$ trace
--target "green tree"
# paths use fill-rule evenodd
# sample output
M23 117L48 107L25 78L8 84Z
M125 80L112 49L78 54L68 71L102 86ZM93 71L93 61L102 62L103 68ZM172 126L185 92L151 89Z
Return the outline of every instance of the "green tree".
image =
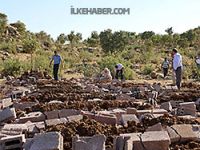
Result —
M33 69L33 54L36 50L38 48L38 44L36 40L37 39L25 39L23 42L23 48L24 52L32 54L31 55L31 69Z
M100 33L99 38L100 36L100 43L102 48L106 53L109 52L111 53L124 50L125 48L128 44L129 39L129 35L128 32L122 31L112 33L112 30L108 29L109 30L106 30Z
M172 35L173 33L173 28L171 26L169 29L168 27L165 31L168 35Z
M56 43L58 43L62 45L65 44L65 43L68 39L66 35L63 33L61 33L57 38Z
M6 15L2 13L0 13L0 36L2 36L6 29L7 23L7 15Z
M82 34L80 33L76 33L76 35L74 31L71 31L71 33L67 35L67 37L70 43L72 50L73 48L73 46L78 43L82 40Z
M43 31L39 31L41 32L35 34L36 37L38 42L40 43L40 46L46 50L50 50L52 48L54 41L51 37L50 35Z
M152 31L146 31L144 32L139 34L139 36L142 38L140 39L146 40L144 39L149 39L156 34Z
M91 37L86 40L88 41L86 41L89 46L92 47L97 47L100 43L100 39L98 33L95 31L94 30L91 34Z

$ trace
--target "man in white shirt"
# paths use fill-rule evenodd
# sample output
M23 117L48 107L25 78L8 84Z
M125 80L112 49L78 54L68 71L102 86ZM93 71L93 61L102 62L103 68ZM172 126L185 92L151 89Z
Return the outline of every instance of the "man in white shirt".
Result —
M121 80L125 79L124 78L123 71L124 73L124 66L123 65L119 63L119 65L118 63L115 67L116 73L115 78L118 79L120 75Z
M175 73L176 77L176 85L179 90L181 86L182 72L183 65L182 64L182 57L178 52L176 48L174 48L172 52L173 56L173 69Z

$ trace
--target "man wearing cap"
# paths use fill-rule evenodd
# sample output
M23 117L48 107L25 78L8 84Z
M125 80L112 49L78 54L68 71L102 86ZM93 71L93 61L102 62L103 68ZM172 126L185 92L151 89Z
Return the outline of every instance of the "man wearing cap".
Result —
M123 75L124 71L124 66L123 65L119 63L119 65L118 63L115 67L116 73L115 78L118 79L120 75L121 80L124 80L124 73Z
M178 52L176 48L175 47L172 51L173 59L173 69L175 73L176 79L176 85L179 90L180 90L181 85L182 73L183 66L182 63L182 57Z
M54 61L53 70L53 75L55 80L58 80L58 75L59 65L61 64L61 60L62 60L60 55L57 54L57 51L54 51L54 56L53 54L52 58L50 62L50 67L52 63L52 61Z

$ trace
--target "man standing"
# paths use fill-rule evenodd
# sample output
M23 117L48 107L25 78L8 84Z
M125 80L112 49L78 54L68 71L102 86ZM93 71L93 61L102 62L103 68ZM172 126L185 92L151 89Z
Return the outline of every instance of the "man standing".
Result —
M52 63L52 61L54 61L53 70L53 75L55 80L58 80L58 75L59 65L61 64L61 60L62 60L60 55L57 54L57 51L54 51L54 56L53 54L52 58L50 62L50 67Z
M182 57L178 52L176 48L174 48L172 52L173 58L173 69L175 73L176 79L176 85L179 90L181 86L182 72L182 66L183 68L182 61Z
M115 78L118 79L120 75L121 80L125 79L124 78L123 71L124 73L124 66L121 64L117 64L115 67L116 73Z
M167 76L168 72L169 64L169 60L168 62L167 58L165 58L162 64L162 66L164 78Z

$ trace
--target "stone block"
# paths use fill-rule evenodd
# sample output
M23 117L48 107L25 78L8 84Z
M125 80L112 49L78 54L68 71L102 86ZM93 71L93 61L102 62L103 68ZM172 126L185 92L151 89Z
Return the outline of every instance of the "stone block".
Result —
M43 113L39 112L32 112L28 114L27 113L24 117L20 117L19 121L20 123L24 123L28 121L35 122L40 122L45 120L45 115Z
M167 131L170 137L172 143L180 141L182 142L189 141L193 141L197 140L197 135L194 133L192 125L186 124L182 124L178 125L174 125L170 127L167 127Z
M25 141L25 135L23 134L19 135L11 136L8 136L1 138L0 143L3 143L1 144L3 149L4 150L21 150L23 148L23 144Z
M137 114L137 109L135 108L127 108L127 114Z
M104 124L115 125L117 124L117 117L114 115L102 115L98 114L100 115L95 115L93 119L99 122Z
M135 123L139 123L139 120L136 115L132 114L122 114L121 119L122 125L125 125L126 126L128 121L135 121Z
M95 135L92 137L81 137L77 136L73 138L72 150L105 150L105 143L106 139L105 135Z
M47 127L56 125L66 123L67 121L67 119L66 118L63 118L59 119L53 119L45 120L45 123Z
M52 111L48 111L44 113L46 115L47 119L55 119L59 118L59 111L58 110L54 110Z
M180 109L178 109L178 114L183 115L189 115L196 116L196 110L197 112L195 102L186 102L184 103L180 103Z
M16 119L16 113L14 108L6 108L2 110L0 110L0 122L5 122L10 121Z
M22 110L22 111L26 109L26 108L30 108L38 103L34 102L20 102L20 103L18 102L14 102L13 107L16 109Z
M28 150L63 150L63 138L61 134L57 132L47 132L47 133L35 135L31 144L29 145L30 149Z
M134 142L133 140L133 146L135 150L140 150L144 148L145 146L145 149L152 150L168 150L169 148L170 143L170 139L168 133L165 131L155 131L151 132L144 132L140 137L139 135L140 141L138 142L139 141Z
M148 127L146 131L164 131L163 127L162 127L161 123L158 123L152 126Z
M170 102L165 102L161 104L160 108L163 109L167 110L168 111L172 111L172 106Z
M70 122L75 121L79 121L83 119L83 115L75 115L67 117L67 120Z
M67 118L69 116L78 115L82 112L81 111L73 109L63 109L59 111L59 117L62 118Z
M12 99L10 98L6 98L1 100L0 101L1 105L3 109L7 107L9 107L13 105ZM0 108L1 110L1 106Z

